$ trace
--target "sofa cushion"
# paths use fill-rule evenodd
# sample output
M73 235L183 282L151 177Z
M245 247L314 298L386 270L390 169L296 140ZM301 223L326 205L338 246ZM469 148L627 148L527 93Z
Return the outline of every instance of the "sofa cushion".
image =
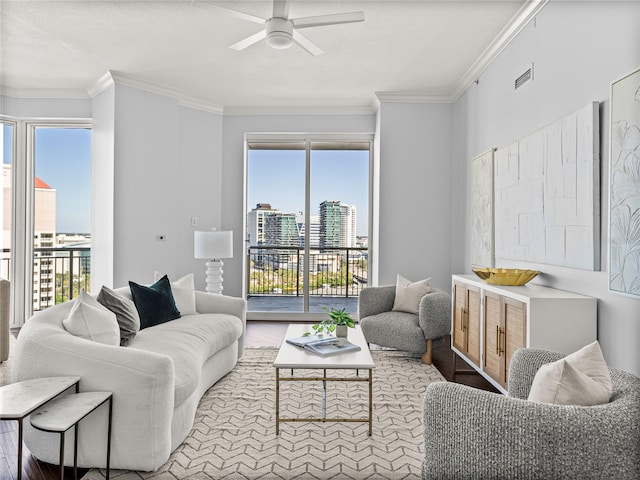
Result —
M610 372L603 356L598 342L596 341L569 355L555 362L549 363L541 366L533 379L528 400L541 403L590 406L609 402L612 392L612 382Z
M426 344L423 332L419 325L418 315L402 312L391 311L373 315L360 319L360 323L364 336L368 342L415 353L422 353L425 349Z
M176 307L180 312L181 315L191 315L196 313L195 285L193 272L173 281L170 282L172 293L175 301ZM159 280L164 276L160 273L156 271L154 273L154 282Z
M138 332L140 328L140 319L137 310L133 301L122 296L104 285L97 296L97 301L116 315L116 319L118 323L120 332L120 346L126 346L131 342Z
M132 297L138 311L140 319L140 329L143 329L179 318L181 317L180 313L176 307L168 278L166 275L149 287L141 285L131 281L129 283Z
M172 358L174 364L175 378L175 391L174 408L184 402L195 390L199 384L202 367L207 360L214 354L235 342L242 334L242 323L237 317L225 314L197 314L184 316L179 319L141 330L129 347L164 354Z
M431 289L430 284L431 278L426 279L414 282L409 281L401 275L397 275L397 279L396 286L394 304L392 310L410 313L414 314L418 314L419 307L422 297L428 293Z
M104 344L116 346L120 345L120 336L118 324L115 315L96 300L89 294L82 290L77 298L73 300L73 304L69 312L62 320L63 326L70 334Z

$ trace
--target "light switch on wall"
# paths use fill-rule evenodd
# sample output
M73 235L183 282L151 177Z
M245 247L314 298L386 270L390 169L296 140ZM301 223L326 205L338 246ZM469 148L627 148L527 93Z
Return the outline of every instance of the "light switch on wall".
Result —
M198 226L198 221L197 217L191 217L191 226Z

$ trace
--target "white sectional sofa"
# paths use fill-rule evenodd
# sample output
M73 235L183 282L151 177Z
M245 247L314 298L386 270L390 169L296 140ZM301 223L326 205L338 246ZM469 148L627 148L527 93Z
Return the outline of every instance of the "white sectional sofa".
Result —
M197 313L141 330L127 347L107 345L73 335L66 330L62 322L71 309L73 302L67 302L37 313L25 323L17 339L13 375L14 381L60 375L80 375L80 391L113 391L113 417L111 455L111 468L154 471L166 462L171 452L182 443L191 430L199 400L208 389L232 369L243 352L246 323L246 300L196 291L196 309ZM78 453L79 467L104 467L106 458L107 409L106 405L80 423ZM57 464L59 460L58 435L44 433L33 429L27 420L25 424L25 443L35 457L45 462ZM73 465L73 448L66 448L65 465ZM129 288L120 288L115 291L131 300ZM73 428L67 434L65 445L73 445Z

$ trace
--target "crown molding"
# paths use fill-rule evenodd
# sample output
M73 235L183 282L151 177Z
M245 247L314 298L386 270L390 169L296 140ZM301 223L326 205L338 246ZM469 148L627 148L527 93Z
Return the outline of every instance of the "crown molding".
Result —
M246 115L274 115L272 116L285 115L370 115L375 113L375 109L371 106L306 106L284 107L234 107L232 106L224 108L224 114L237 116Z
M92 98L106 89L115 84L122 85L146 91L152 93L176 99L179 105L209 112L214 113L222 114L224 110L222 106L208 102L189 96L181 90L164 85L147 81L131 75L115 71L109 71L93 83L87 87L87 92Z
M392 103L451 103L452 101L450 95L439 95L422 92L385 91L383 92L375 92L375 96L379 102Z
M458 82L456 87L451 96L451 101L455 103L464 93L478 78L484 71L499 55L517 36L526 26L551 0L528 0L519 10L488 47L483 52L462 77Z
M29 99L86 99L90 98L85 90L77 89L25 89L0 86L0 94L4 96L16 98Z

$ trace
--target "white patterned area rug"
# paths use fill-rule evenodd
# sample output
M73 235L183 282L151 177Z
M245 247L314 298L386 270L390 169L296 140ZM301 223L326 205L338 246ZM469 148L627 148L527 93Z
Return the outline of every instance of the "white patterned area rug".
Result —
M118 480L231 479L419 479L423 453L422 403L427 384L445 380L435 367L422 364L418 356L396 351L372 351L375 364L373 383L373 435L368 437L368 423L280 423L280 436L275 435L275 370L272 365L278 350L272 349L247 349L235 369L217 383L203 396L198 409L193 430L182 445L175 450L165 465L155 472L112 471L110 477ZM368 382L327 382L327 418L342 417L368 418ZM301 417L308 418L321 416L321 381L280 382L281 418ZM93 469L82 480L104 480L104 470ZM296 375L321 376L323 371L296 371ZM363 378L368 373L361 371Z

